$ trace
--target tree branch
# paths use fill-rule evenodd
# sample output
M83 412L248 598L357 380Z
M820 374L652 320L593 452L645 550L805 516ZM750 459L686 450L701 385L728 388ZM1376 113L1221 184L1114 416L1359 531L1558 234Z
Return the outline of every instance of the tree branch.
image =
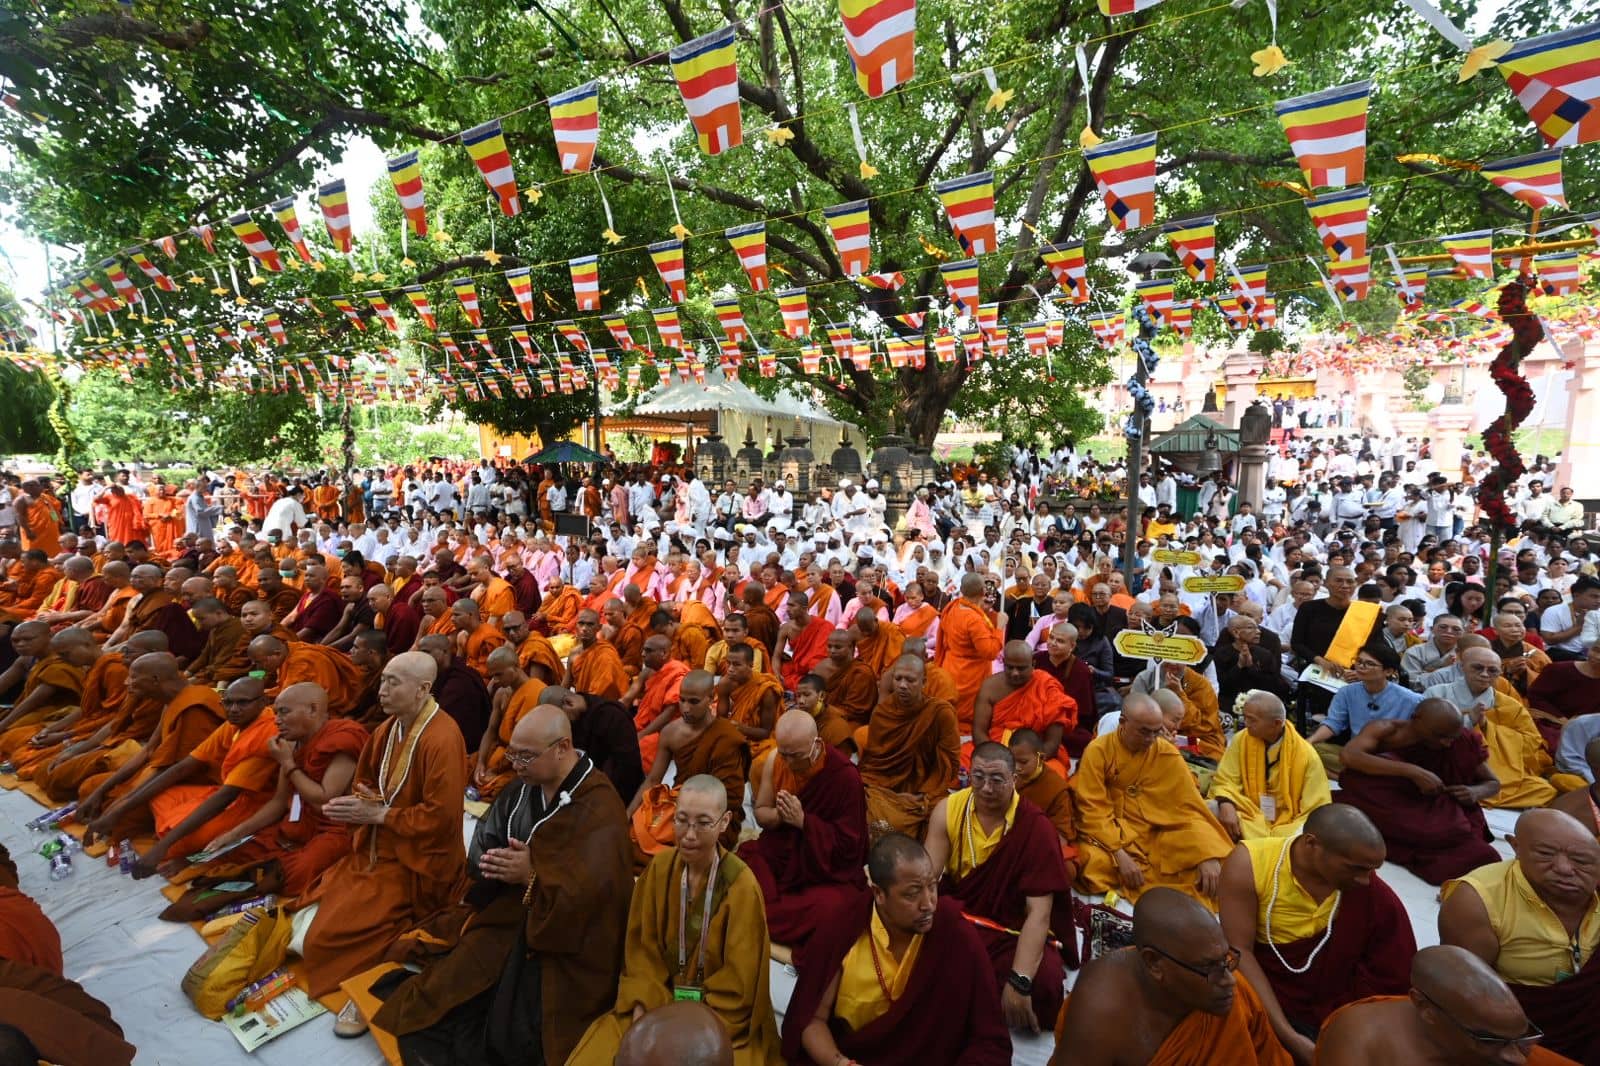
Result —
M117 15L86 15L63 22L50 31L64 39L69 47L78 48L90 47L103 38L133 43L152 43L174 51L186 51L194 49L211 36L211 26L203 21L197 19L181 30L167 30L153 22Z

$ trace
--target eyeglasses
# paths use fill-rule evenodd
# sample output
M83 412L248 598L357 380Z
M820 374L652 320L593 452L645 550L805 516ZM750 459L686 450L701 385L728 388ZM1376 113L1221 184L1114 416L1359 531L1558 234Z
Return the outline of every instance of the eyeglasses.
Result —
M1240 964L1241 954L1238 949L1230 947L1222 959L1203 966L1198 966L1187 963L1159 948L1152 945L1145 945L1149 949L1188 972L1215 983L1220 983L1225 976L1236 971Z
M989 786L1002 787L1009 781L1014 781L1015 774L1008 773L990 774L979 772L970 772L969 777L969 782L974 789L983 788Z
M673 823L677 832L680 837L692 831L697 835L701 835L719 830L720 819L715 820L704 818L691 820L685 815L679 814L674 816Z
M511 749L507 749L506 756L508 762L512 767L520 770L542 758L551 748L547 748L537 752Z
M1524 1052L1530 1050L1544 1038L1545 1033L1529 1020L1527 1032L1515 1037L1506 1037L1473 1029L1458 1020L1424 992L1413 987L1412 990L1437 1011L1454 1026L1474 1041L1488 1049L1498 1050L1513 1047Z

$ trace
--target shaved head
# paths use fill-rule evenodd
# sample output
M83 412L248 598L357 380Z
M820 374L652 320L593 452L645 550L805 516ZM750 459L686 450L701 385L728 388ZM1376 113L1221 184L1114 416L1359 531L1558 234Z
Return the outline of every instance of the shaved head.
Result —
M700 774L691 777L683 783L680 790L679 801L681 807L683 800L688 797L698 797L710 809L713 817L726 813L728 809L728 799L726 785L718 778L709 774Z
M616 1066L734 1066L734 1054L727 1028L717 1014L700 1002L680 1001L667 1004L649 1012L630 1026L619 1046L615 1061Z
M775 726L774 737L778 748L794 751L809 747L819 736L816 722L812 715L801 709L792 709L779 716Z

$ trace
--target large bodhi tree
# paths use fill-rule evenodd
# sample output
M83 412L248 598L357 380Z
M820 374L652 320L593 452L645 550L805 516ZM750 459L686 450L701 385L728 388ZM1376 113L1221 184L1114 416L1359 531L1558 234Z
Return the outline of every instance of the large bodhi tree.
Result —
M157 0L118 27L83 11L19 15L0 45L0 73L31 63L25 86L50 102L48 136L29 136L12 169L30 225L101 255L131 232L162 233L204 210L216 214L303 189L312 162L360 131L390 150L421 144L429 205L443 205L451 242L411 242L415 271L400 268L393 193L377 190L389 284L477 273L492 324L517 321L496 270L532 265L544 317L574 316L566 258L598 251L605 310L627 304L636 334L663 297L643 244L670 236L669 180L689 229L687 335L715 339L710 296L738 292L751 327L771 338L779 321L771 295L752 297L721 229L766 218L774 287L806 285L814 323L851 322L859 334L910 333L894 317L946 302L937 262L961 256L929 183L981 170L994 170L1003 248L983 259L983 293L1012 323L1035 317L1055 283L1036 256L1039 240L1087 239L1096 310L1123 302L1131 254L1166 249L1155 225L1124 234L1111 230L1077 143L1086 121L1106 139L1159 130L1157 222L1205 212L1219 215L1219 244L1243 262L1271 261L1270 283L1286 312L1337 321L1305 257L1321 250L1298 194L1275 183L1302 181L1271 108L1272 101L1367 76L1377 81L1369 123L1372 247L1486 226L1516 226L1527 219L1522 206L1471 173L1395 157L1414 152L1480 162L1541 147L1520 107L1495 71L1457 85L1458 54L1402 5L1282 6L1278 37L1293 64L1272 78L1252 78L1249 55L1271 36L1263 5L1219 9L1176 0L1134 16L1105 20L1088 0L1019 0L1001 7L951 0L918 3L917 77L901 92L869 102L855 85L834 2L602 0L580 5L472 0L422 0L420 35L391 5L316 0L255 22ZM928 444L948 411L988 418L1021 437L1093 428L1084 393L1110 380L1108 365L1076 314L1049 372L1027 356L899 370L842 368L808 378L840 411L878 431L892 424ZM745 146L712 159L697 152L665 57L667 47L737 20ZM610 249L593 180L560 179L544 99L598 75L602 80L599 169L623 243ZM504 123L521 186L545 185L518 219L496 219L494 261L482 185L452 134L487 117L516 111ZM870 201L875 270L907 273L898 293L861 286L846 279L820 211L853 198ZM1597 4L1512 0L1497 6L1491 32L1512 40L1592 20ZM580 397L470 404L472 416L553 435L592 407ZM360 289L342 267L274 280L263 294ZM1568 164L1567 189L1573 205L1593 204L1597 169ZM845 105L854 102L874 177L863 179ZM462 327L447 286L433 286L442 330ZM985 66L1013 97L991 112ZM780 341L782 374L800 376L791 345ZM1450 13L1469 24L1479 5L1460 3ZM1086 42L1087 84L1073 55ZM325 331L295 343L325 348ZM1204 294L1183 280L1179 296Z

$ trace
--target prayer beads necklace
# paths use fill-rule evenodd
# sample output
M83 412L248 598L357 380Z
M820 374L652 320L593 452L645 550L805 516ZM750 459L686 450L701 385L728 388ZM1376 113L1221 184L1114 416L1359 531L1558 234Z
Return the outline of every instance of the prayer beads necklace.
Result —
M974 871L979 864L976 848L972 833L973 811L976 799L975 795L970 794L962 815L966 852L970 857ZM1007 827L1003 818L999 838L1003 840ZM961 856L958 852L957 861L957 868L959 869Z
M1272 914L1278 898L1281 868L1293 845L1293 839L1281 849L1273 871L1272 892L1266 907L1265 930L1268 944L1280 964L1291 973L1298 975L1306 973L1312 966L1316 957L1330 940L1343 892L1335 892L1327 926L1321 939L1311 951L1303 965L1297 968L1288 963L1279 950L1272 934Z

